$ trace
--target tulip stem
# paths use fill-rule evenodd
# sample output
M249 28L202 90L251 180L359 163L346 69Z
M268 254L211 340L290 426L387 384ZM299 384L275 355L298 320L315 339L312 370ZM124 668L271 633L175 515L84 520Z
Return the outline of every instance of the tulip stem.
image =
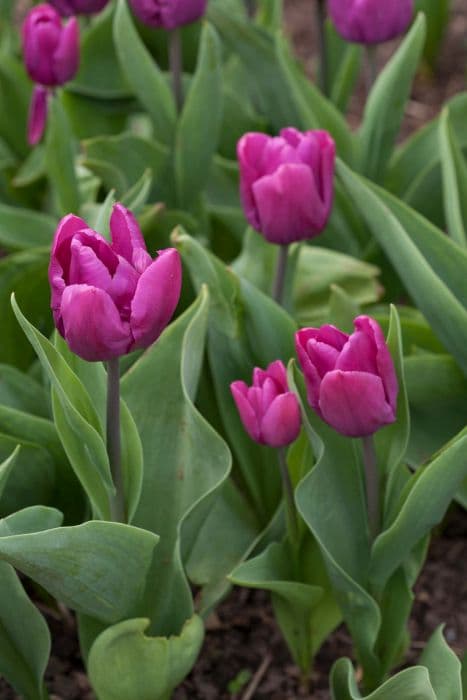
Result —
M282 305L283 301L288 255L288 245L281 245L279 248L276 271L274 282L272 295L274 299L278 304Z
M286 455L286 449L282 447L278 449L280 470L281 474L286 511L288 530L292 546L298 545L299 539L299 531L297 513L294 498L294 491L289 472Z
M169 32L169 61L172 78L172 85L174 97L178 113L181 113L183 105L183 87L182 83L183 71L182 72L183 65L182 46L180 28L176 28Z
M120 382L119 357L108 360L107 366L107 449L112 476L116 491L116 495L111 498L111 512L112 520L119 522L126 522L126 515L121 458L120 411Z
M255 0L245 0L245 2L247 14L249 18L253 18L255 14Z
M315 0L316 13L317 39L319 58L319 71L318 75L319 85L324 95L328 97L328 72L329 74L328 65L327 53L326 30L325 21L326 17L325 2L324 0Z
M366 45L366 80L367 98L375 82L378 74L377 63L377 47L374 45Z
M379 470L378 470L376 453L374 444L373 435L362 437L365 473L365 477L367 500L367 505L368 519L371 542L373 542L380 530L380 521L381 517L380 510L380 496L379 492L380 488Z

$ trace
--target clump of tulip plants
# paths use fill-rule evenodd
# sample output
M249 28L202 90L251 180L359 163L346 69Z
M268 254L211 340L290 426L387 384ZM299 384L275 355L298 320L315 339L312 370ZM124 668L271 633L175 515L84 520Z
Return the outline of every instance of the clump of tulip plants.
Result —
M432 14L414 14L413 2L361 2L316 0L320 58L317 87L297 64L281 31L281 0L236 1L226 0L56 0L30 9L19 33L17 7L0 8L0 100L9 106L0 115L0 303L4 322L0 356L0 672L26 700L48 699L44 676L52 641L44 617L25 592L19 572L39 584L32 598L47 597L74 611L85 668L97 700L168 700L195 664L203 644L205 619L235 585L269 590L276 618L305 687L309 684L316 652L339 624L347 625L358 670L347 658L336 659L328 681L332 700L462 700L461 664L437 628L415 666L393 674L405 659L414 585L424 563L430 536L454 499L466 507L467 391L467 251L465 129L467 94L456 95L431 124L395 146L413 78L421 61L436 59ZM358 134L346 124L345 108L361 71L366 72L368 94ZM378 44L398 37L399 43L388 63L378 72Z

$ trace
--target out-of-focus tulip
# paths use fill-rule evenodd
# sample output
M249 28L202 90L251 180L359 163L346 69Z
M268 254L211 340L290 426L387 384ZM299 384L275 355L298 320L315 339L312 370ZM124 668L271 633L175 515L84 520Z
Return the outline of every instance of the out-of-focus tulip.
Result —
M413 0L328 0L329 13L338 32L348 41L363 44L374 44L381 43L394 38L404 33L412 19L414 7Z
M66 17L74 15L90 15L98 13L105 7L109 0L49 0L50 4L59 12L62 17Z
M40 4L31 10L26 17L22 29L23 51L26 67L31 79L41 85L52 87L61 85L73 78L77 71L79 63L79 28L76 18L71 18L66 24L62 25L61 17L54 8L47 4Z
M167 30L172 30L180 26L194 22L203 16L206 10L207 0L130 0L130 4L135 14L143 23L153 27L163 28Z
M88 361L106 360L123 355L137 348L145 348L154 342L168 323L176 308L181 290L181 261L177 250L171 248L160 251L154 261L148 253L140 229L132 213L120 204L115 204L110 220L111 244L89 227L84 220L71 214L63 218L59 224L54 238L49 269L49 279L51 287L51 303L55 324L73 352Z
M296 439L300 431L301 417L297 397L288 388L286 373L286 369L281 361L275 361L264 370L256 367L253 371L253 384L250 388L244 381L235 381L230 385L231 391L244 426L250 437L258 443L268 445L272 447L281 447L289 444Z
M380 326L373 318L359 315L354 322L355 331L350 336L331 325L325 325L319 328L304 328L296 333L296 348L299 361L304 373L307 390L308 402L321 418L339 432L349 437L364 437L372 434L382 427L395 421L398 385L393 362Z
M240 194L245 215L251 226L261 233L269 242L284 245L318 235L325 227L332 208L335 149L334 141L326 131L309 131L302 133L293 128L285 128L277 138L261 133L247 133L238 141L237 152L240 169Z

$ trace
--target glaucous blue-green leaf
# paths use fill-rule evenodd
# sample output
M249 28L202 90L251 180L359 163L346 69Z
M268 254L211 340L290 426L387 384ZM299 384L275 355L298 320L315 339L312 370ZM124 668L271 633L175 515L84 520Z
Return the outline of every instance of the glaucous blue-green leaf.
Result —
M49 246L51 243L54 231L57 223L55 219L47 214L40 212L0 203L0 245L8 250L19 250Z
M103 438L102 427L90 397L83 385L57 350L23 315L13 296L12 303L14 312L24 332L34 348L52 384L52 404L56 428L68 457L98 516L104 518L109 518L109 497L113 489L108 458Z
M46 135L46 163L47 175L51 183L58 210L61 215L65 215L71 212L78 213L80 205L80 197L75 168L75 146L73 137L67 117L60 100L59 95L55 95L49 102Z
M0 465L0 502L9 477L11 471L16 462L16 460L20 451L20 446L18 445L8 458L2 461Z
M92 685L100 700L127 700L132 697L141 700L169 700L174 689L190 671L197 658L204 634L203 624L200 618L194 614L184 625L179 634L168 637L160 637L146 636L145 632L150 623L148 619L140 618L126 620L108 628L97 637L90 651L88 662L88 671Z
M217 33L211 24L206 22L202 30L197 67L190 86L177 127L175 147L175 178L178 203L184 208L190 209L207 182L212 158L216 150L222 118L223 100L221 62L221 46Z
M112 35L112 27L115 11L112 3L100 13L95 16L92 23L82 34L80 45L80 63L78 73L72 82L67 85L67 89L94 98L105 98L106 100L128 98L131 94L129 87L124 78L117 58Z
M42 385L29 375L7 364L0 364L0 404L15 409L34 414L36 417L46 418L50 418L50 410L47 404L48 398L47 394Z
M431 684L428 672L425 668L418 667L406 669L384 683L377 689L363 696L358 689L351 661L346 658L341 658L333 666L330 677L331 693L332 700L394 700L398 698L406 700L438 700Z
M467 311L465 305L467 290L465 283L465 274L467 270L467 252L445 237L434 227L427 224L424 228L429 231L425 237L420 226L417 231L416 222L424 220L415 213L412 217L410 210L394 200L393 205L388 204L389 195L380 195L381 190L369 187L364 180L353 173L340 161L338 167L339 175L371 229L374 236L398 272L408 291L446 348L451 352L465 372L467 372ZM392 210L397 207L397 213Z
M118 0L113 27L114 43L121 70L133 93L150 115L154 126L154 134L157 140L165 144L171 144L174 138L176 121L176 112L175 103L169 86L165 76L147 50L137 32L132 20L125 0Z
M20 509L37 504L50 504L54 502L54 498L58 473L54 459L48 450L41 445L25 439L21 439L10 435L0 434L0 460L5 460L5 469L2 473L2 497L0 501L0 514L7 515ZM21 447L13 461L8 457L17 444ZM60 486L65 490L68 485L64 483Z
M49 308L49 300L50 290L47 277L47 267L49 256L49 250L41 248L18 252L4 257L0 260L0 307L2 311L2 341L0 345L0 360L22 369L28 368L34 358L34 352L25 338L9 305L9 299L13 291L15 291L26 313L33 323L45 333L49 333L52 327L52 320Z
M217 488L223 483L229 473L231 458L227 445L196 409L193 404L204 354L204 346L209 303L208 293L205 288L196 301L187 311L168 327L157 342L140 357L122 379L122 394L134 419L142 442L144 458L144 474L141 496L133 523L161 536L161 542L154 555L144 596L137 612L150 618L150 634L164 635L179 634L184 624L193 614L192 596L182 564L180 550L180 532L184 519L198 507L207 514Z
M404 114L405 104L409 95L413 78L417 69L424 43L426 31L426 20L421 12L398 49L377 78L366 104L361 128L359 133L361 152L361 169L371 180L382 181Z
M124 524L98 521L90 521L81 525L66 527L56 527L39 532L30 532L26 534L7 534L0 530L0 558L18 569L41 585L53 596L76 611L92 616L106 623L114 623L129 615L140 600L150 567L154 548L159 538L150 532ZM131 574L122 576L122 571Z
M439 626L429 640L420 658L419 664L424 666L428 669L430 680L436 695L436 700L462 700L463 694L461 676L461 664L459 659L453 651L448 646L443 636L443 627Z
M450 122L448 109L445 108L440 118L439 125L439 133L441 162L445 216L449 235L461 246L467 247L467 164L453 132Z

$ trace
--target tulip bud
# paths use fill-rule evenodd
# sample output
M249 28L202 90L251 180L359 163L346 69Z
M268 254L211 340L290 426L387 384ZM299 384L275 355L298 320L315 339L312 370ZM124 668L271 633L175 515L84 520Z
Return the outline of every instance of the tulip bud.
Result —
M253 372L253 385L249 388L244 381L236 381L229 385L245 429L254 441L277 448L290 444L296 439L300 431L301 419L298 401L294 393L290 392L288 387L285 367L281 361L275 361L268 366L266 370L255 368Z
M204 15L206 8L207 0L129 0L134 13L143 23L153 27L159 27L168 30L172 30L180 26L194 22Z
M105 7L109 0L49 0L50 3L62 17L66 17L74 15L90 15L98 13Z
M33 81L42 85L52 87L59 86L72 79L77 72L79 61L79 28L76 18L71 18L63 27L60 16L53 7L47 4L41 4L32 9L27 15L22 28L23 52L27 70Z
M293 128L285 128L277 138L261 133L247 133L238 141L237 152L240 169L240 194L245 215L251 226L261 233L269 242L284 245L318 235L325 227L332 208L335 149L334 141L326 131L309 131L302 133Z
M413 0L329 0L328 5L330 15L338 32L348 41L363 44L372 44L381 43L394 38L404 33L411 21L413 14Z
M73 352L88 361L109 360L137 349L147 347L157 339L174 313L181 292L181 263L178 251L171 248L159 251L154 261L148 253L140 229L132 213L120 204L115 204L110 220L111 244L99 234L88 227L85 221L71 214L60 221L54 238L49 269L49 279L51 287L51 303L55 325Z
M304 373L307 392L308 402L321 418L339 432L350 437L364 437L372 434L382 427L395 421L398 387L394 365L380 326L373 318L359 315L354 322L355 331L349 336L331 325L325 325L320 328L304 328L296 333L296 348L299 362Z

